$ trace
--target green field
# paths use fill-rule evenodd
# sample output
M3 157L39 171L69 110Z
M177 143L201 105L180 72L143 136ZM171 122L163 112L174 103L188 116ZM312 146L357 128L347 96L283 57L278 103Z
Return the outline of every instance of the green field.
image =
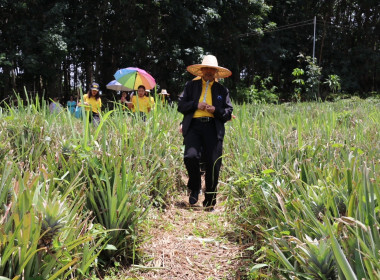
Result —
M65 111L51 115L46 104L38 100L19 101L19 107L4 106L0 111L0 275L12 279L87 279L95 276L95 271L103 270L115 261L126 267L130 264L138 264L142 253L139 246L145 237L142 226L151 211L167 207L172 199L185 191L182 177L186 175L182 157L182 137L177 129L182 118L175 108L156 105L146 122L136 119L119 108L103 112L101 124L96 128L85 119L76 119ZM223 161L219 187L220 202L242 243L250 245L246 251L250 258L244 275L248 279L380 279L380 100L349 99L333 103L308 103L273 105L234 105L236 118L226 124Z

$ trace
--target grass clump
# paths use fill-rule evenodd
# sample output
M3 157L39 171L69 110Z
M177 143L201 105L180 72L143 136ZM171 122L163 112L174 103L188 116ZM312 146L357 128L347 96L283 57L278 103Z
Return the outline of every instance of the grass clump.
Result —
M379 104L360 100L354 102L286 104L275 106L266 105L251 107L242 106L237 113L238 118L251 119L250 125L243 120L233 121L227 133L227 149L230 153L225 157L226 183L223 189L227 197L227 208L231 215L231 220L235 220L239 230L244 234L245 242L253 244L252 266L251 275L263 269L273 277L304 279L377 279L380 271L378 262L380 245L379 226L380 215L379 206L379 195L380 173L379 162L380 148L378 138L380 130Z

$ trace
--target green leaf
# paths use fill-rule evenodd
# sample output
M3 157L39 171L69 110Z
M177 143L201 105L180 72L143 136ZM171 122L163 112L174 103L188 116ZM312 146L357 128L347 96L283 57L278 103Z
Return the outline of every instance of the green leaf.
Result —
M108 250L115 250L116 252L117 248L113 245L111 244L107 244L105 248L103 249Z
M259 269L264 267L268 267L268 265L266 264L257 264L253 266L250 270L252 272L259 270Z
M335 237L334 233L330 224L330 222L327 217L326 215L324 219L326 224L330 235L331 245L335 258L336 262L337 262L339 267L342 271L346 278L347 279L357 280L357 278L344 253L339 243Z

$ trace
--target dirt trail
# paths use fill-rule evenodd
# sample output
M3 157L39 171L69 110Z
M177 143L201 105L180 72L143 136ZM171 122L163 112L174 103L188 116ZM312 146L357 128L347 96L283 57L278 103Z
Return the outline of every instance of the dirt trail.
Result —
M182 280L240 279L239 273L239 269L242 258L242 248L235 240L231 225L226 221L223 207L218 204L213 212L206 212L201 206L189 207L187 196L182 196L173 202L172 206L163 212L153 212L148 221L146 229L148 233L152 238L144 244L142 249L148 258L144 263L139 266L133 266L128 270L122 274L131 278L128 279L184 279ZM204 197L200 195L199 206Z

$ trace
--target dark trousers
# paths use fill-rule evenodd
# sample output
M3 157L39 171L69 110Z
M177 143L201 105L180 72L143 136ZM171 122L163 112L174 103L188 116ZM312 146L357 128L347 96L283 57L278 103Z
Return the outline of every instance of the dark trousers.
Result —
M220 168L222 161L221 159L223 142L222 140L218 140L215 126L215 122L212 118L209 122L203 122L197 119L193 119L188 132L184 139L185 148L184 157L184 161L189 175L188 188L193 192L199 192L201 185L200 160L202 151L202 160L204 157L206 165L205 180L206 184L205 203L207 205L215 205L216 201L216 194Z
M92 118L90 115L90 122L94 121L95 122L99 123L100 121L100 117L98 113L92 112Z
M89 120L90 124L92 122L95 128L96 127L99 125L100 121L100 116L99 114L92 111L92 115L91 113Z

